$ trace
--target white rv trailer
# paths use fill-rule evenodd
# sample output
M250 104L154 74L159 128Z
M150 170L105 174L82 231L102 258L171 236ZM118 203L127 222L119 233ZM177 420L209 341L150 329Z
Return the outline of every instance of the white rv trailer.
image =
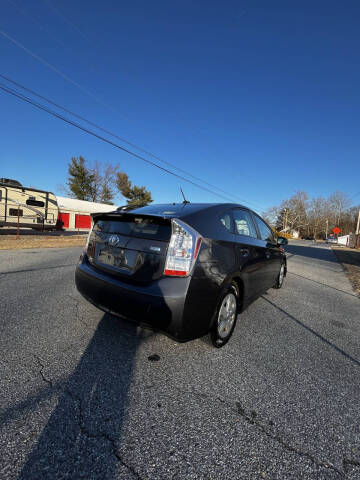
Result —
M2 178L0 178L0 227L8 226L14 227L27 228L51 230L56 228L58 216L58 207L56 198L54 194L50 192L36 189L32 187L26 187L21 185L18 181Z
M93 213L108 212L116 210L116 206L108 204L104 204L65 197L56 196L59 210L58 221L59 227L65 230L76 231L74 230L82 231L86 231L90 230L92 221L90 214Z

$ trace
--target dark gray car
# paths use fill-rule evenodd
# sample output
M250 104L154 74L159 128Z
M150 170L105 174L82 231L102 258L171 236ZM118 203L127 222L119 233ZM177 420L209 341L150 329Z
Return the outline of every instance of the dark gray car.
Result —
M179 341L186 341L200 337L210 332L214 346L221 347L227 343L235 327L237 315L270 287L281 288L286 272L286 257L281 245L287 243L287 239L276 237L266 222L248 208L234 204L187 204L150 205L130 211L119 210L109 213L93 214L94 227L90 233L85 251L80 258L76 271L76 286L83 296L102 310L130 319L165 333Z

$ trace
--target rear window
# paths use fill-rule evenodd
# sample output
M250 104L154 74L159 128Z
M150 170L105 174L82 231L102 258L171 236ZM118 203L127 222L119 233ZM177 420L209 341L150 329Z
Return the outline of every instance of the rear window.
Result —
M132 237L147 238L165 241L169 241L171 236L171 224L169 220L159 218L153 218L137 216L125 215L117 219L99 219L94 226L94 231L100 231L104 233L116 233Z

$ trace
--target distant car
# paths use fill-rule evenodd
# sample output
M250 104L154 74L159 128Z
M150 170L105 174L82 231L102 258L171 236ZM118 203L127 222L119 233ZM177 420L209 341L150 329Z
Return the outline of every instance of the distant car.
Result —
M247 208L236 204L168 204L147 206L130 211L119 210L109 213L92 214L94 225L89 235L86 249L80 258L76 271L76 285L82 295L103 311L130 319L165 333L181 342L200 337L210 332L214 347L221 347L227 343L234 330L238 313L271 287L281 288L286 272L286 256L281 246L288 243L286 239L281 237L275 238L271 229L263 219Z
M338 242L336 238L337 237L329 237L327 238L326 239L326 243L337 244Z

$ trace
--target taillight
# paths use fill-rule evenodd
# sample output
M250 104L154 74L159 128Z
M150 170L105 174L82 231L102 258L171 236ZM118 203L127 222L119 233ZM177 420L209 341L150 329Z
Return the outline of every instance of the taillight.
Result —
M88 234L85 247L85 252L88 248L89 244L89 242L93 228L93 226L92 226Z
M86 243L85 250L86 253L89 260L90 261L92 261L95 256L95 251L96 243L93 238L91 241L91 235L93 230L93 226L92 226L89 232Z
M201 235L195 230L188 225L177 219L172 219L172 233L168 249L164 272L165 275L174 276L187 276L191 271L199 253L202 240Z

